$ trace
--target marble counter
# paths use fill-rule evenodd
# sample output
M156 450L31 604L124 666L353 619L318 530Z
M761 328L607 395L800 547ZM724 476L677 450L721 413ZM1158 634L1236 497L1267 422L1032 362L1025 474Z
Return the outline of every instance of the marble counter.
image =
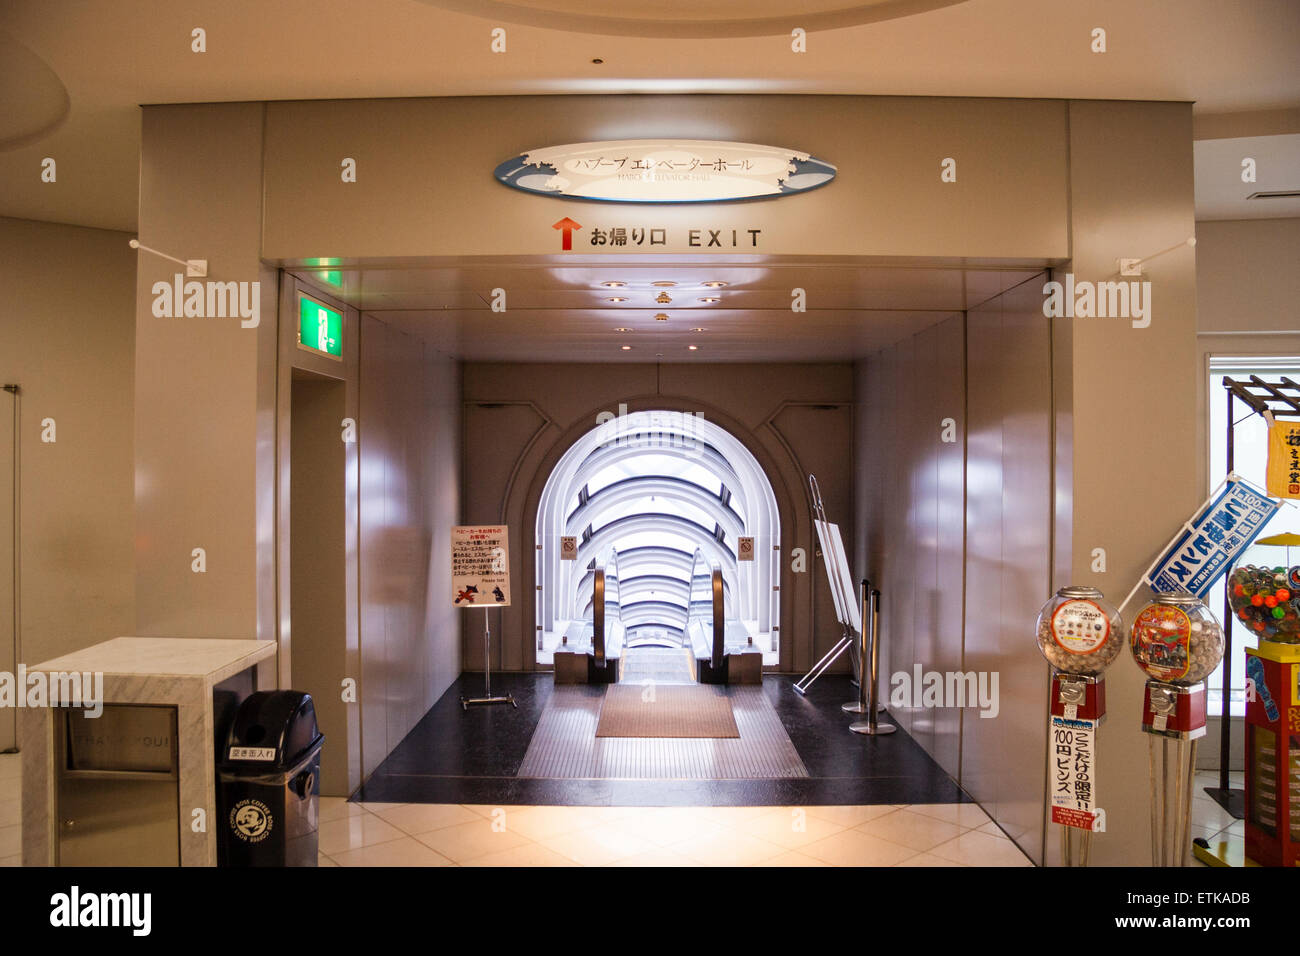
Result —
M177 744L179 759L180 865L212 866L217 860L216 835L220 827L216 809L213 688L230 677L253 668L257 690L276 688L275 641L187 638L121 637L27 668L27 674L63 672L103 675L103 702L107 704L146 704L171 706L177 708ZM19 731L22 754L23 865L53 865L57 846L56 781L54 770L56 709L46 707L20 709ZM207 826L197 833L192 825L197 809L203 809Z

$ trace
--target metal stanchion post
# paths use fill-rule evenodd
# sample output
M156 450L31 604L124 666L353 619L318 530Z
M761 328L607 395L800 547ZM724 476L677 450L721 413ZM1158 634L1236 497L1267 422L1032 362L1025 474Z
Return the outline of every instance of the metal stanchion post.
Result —
M859 637L859 663L858 672L861 678L858 682L859 695L857 700L851 701L841 705L842 711L846 713L859 714L867 714L868 702L868 689L866 677L867 655L867 632L869 624L866 614L871 586L869 580L863 579L860 583L860 600L862 631Z
M862 652L862 684L867 684L869 693L864 701L867 719L850 725L850 730L855 733L869 735L884 735L894 733L897 728L891 724L878 723L879 617L881 592L864 581L862 585L862 619L864 623L864 638ZM865 636L868 632L870 636L870 655L868 663L866 655L866 643ZM865 624L870 619L869 630Z

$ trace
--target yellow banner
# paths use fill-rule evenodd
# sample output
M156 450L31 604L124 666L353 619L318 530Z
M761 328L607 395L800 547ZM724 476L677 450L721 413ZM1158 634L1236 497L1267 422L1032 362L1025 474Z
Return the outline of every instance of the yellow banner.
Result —
M1288 498L1300 498L1300 421L1277 421L1269 428L1268 455L1266 489L1270 496Z

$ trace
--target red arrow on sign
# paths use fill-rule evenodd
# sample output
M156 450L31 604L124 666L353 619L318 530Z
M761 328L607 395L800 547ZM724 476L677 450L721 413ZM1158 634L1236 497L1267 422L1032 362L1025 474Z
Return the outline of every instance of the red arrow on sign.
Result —
M559 229L562 231L562 250L569 251L572 249L572 231L583 227L568 216L553 224L552 228Z

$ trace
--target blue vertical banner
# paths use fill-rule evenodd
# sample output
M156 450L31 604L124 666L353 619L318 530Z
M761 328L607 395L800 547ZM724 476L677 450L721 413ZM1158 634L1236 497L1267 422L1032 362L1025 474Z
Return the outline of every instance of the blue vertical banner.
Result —
M1239 479L1230 476L1218 492L1207 501L1165 550L1144 577L1154 591L1185 591L1203 598L1213 584L1254 540L1281 505Z

